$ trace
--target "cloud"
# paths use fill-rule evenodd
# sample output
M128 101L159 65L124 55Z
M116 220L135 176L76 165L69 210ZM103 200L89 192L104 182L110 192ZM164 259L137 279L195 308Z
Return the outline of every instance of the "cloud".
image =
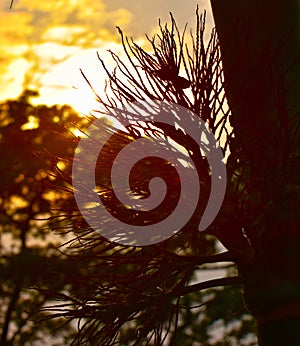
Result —
M81 49L87 49L94 47L96 56L96 48L100 47L107 42L114 42L119 38L115 26L117 22L121 25L126 24L131 21L131 14L124 7L108 11L102 0L49 0L45 1L37 0L15 0L12 11L0 4L0 76L1 84L7 86L7 91L2 90L0 99L5 99L9 94L12 98L18 96L23 87L28 87L32 85L36 87L41 87L41 75L50 72L59 63L66 60ZM29 62L24 65L23 60ZM17 86L17 80L20 85Z
M195 14L197 3L199 6L200 13L207 9L208 15L207 22L208 26L212 26L213 22L211 14L210 0L191 0L182 2L177 0L151 0L153 1L145 0L134 1L120 0L103 0L104 3L107 9L113 11L119 8L126 8L131 14L134 19L122 27L129 35L133 35L135 37L141 36L152 31L157 27L158 19L161 19L162 23L168 22L170 18L169 14L171 11L181 29L187 23L191 26L195 23Z
M43 102L48 98L52 98L54 103L63 100L67 89L73 87L72 75L80 76L79 67L89 71L91 75L99 73L100 67L96 57L96 51L100 51L102 57L104 49L120 50L120 39L115 27L120 26L127 35L133 36L136 41L140 42L145 33L151 34L157 26L159 17L164 22L169 20L169 12L172 11L181 28L187 22L193 25L196 3L209 10L209 0L194 0L183 3L176 0L149 0L132 1L115 0L15 0L13 9L9 11L9 0L7 6L0 3L0 85L0 99L13 98L18 96L23 88L28 87L38 88L42 96ZM101 73L100 86L104 86L104 75Z
M95 96L79 70L82 69L95 88L96 92L102 96L106 77L105 71L101 68L100 63L97 57L95 49L87 49L85 50L78 50L70 54L69 58L55 65L54 69L49 70L49 72L41 75L41 87L39 90L41 97L37 98L33 100L36 104L43 103L50 105L54 103L53 100L59 104L63 104L67 103L83 114L87 114L93 109L98 109L98 104L95 99ZM109 48L121 56L123 53L119 44L115 43L104 43L100 53L109 66L115 65L111 56L107 51ZM47 95L52 95L51 100ZM51 49L50 44L47 48Z
M32 16L30 13L12 13L9 15L4 11L0 11L0 19L1 23L0 30L1 40L2 38L1 45L8 45L11 43L17 44L23 43L25 38L29 36L33 31L33 27L30 23Z
M14 58L6 67L5 72L0 75L1 80L0 87L0 91L1 99L5 100L6 99L11 97L12 94L18 96L22 91L23 87L24 77L29 68L30 70L31 64L26 59L22 58Z
M37 0L19 0L15 7L17 11L27 12L31 13L32 17L31 23L35 29L31 36L36 42L51 39L57 42L57 35L53 35L53 32L60 32L59 42L66 44L74 44L82 46L93 46L94 42L100 39L106 41L111 40L115 40L117 36L115 28L116 22L125 25L131 21L132 17L129 11L124 8L119 8L108 10L103 2L98 0L49 0L45 1Z

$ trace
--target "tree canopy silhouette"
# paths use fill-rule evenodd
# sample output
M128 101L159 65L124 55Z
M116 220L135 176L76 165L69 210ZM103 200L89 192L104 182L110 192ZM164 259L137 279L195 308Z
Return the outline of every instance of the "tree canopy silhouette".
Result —
M235 224L225 209L233 207L228 199L222 217L222 228L226 224L231 235L236 235L237 246L232 246L233 251L215 254L215 239L211 234L197 232L200 215L203 211L210 187L209 167L198 146L185 132L160 123L152 127L146 124L140 127L128 126L126 131L115 129L103 123L98 129L104 132L115 133L102 149L98 159L97 187L102 197L119 216L128 219L127 209L112 200L110 175L111 163L119 150L130 142L142 137L146 131L154 138L161 136L169 138L183 147L189 152L200 174L203 187L201 200L194 215L188 224L176 235L162 243L143 247L128 247L109 242L88 226L78 211L75 201L64 212L70 215L70 228L66 231L74 231L77 237L68 243L67 254L83 267L88 269L89 274L83 273L74 279L80 286L81 294L72 297L65 296L66 301L70 300L70 306L62 305L54 315L81 320L80 327L74 344L85 343L108 345L118 342L138 344L145 343L160 345L164 342L168 331L175 336L181 301L180 297L209 287L240 284L240 277L234 276L188 285L195 270L205 263L240 260L242 256L249 257L252 253L249 244L241 229L236 225L233 230L228 227ZM197 24L195 35L189 37L192 49L185 45L184 34L180 34L175 21L171 15L171 27L160 25L160 35L148 39L152 46L154 54L148 53L133 41L125 37L122 31L118 28L128 61L123 63L116 54L110 52L117 65L116 70L111 73L99 56L100 61L109 78L106 90L107 99L103 99L98 95L100 115L111 114L116 105L139 100L167 100L190 109L207 122L219 141L223 138L222 149L226 152L231 135L228 120L230 113L225 101L220 53L215 31L206 47L204 43L205 17L197 12ZM148 157L132 173L132 188L144 199L149 193L147 182L154 176L162 176L168 185L172 186L171 200L178 189L177 176L172 173L168 162L162 162ZM216 235L220 226L216 221L210 233ZM206 294L199 297L198 304L205 304ZM153 215L147 216L142 221L153 221ZM89 158L82 166L89 170ZM170 208L170 199L164 206ZM246 313L241 304L241 314ZM136 331L132 334L132 323ZM155 214L161 217L161 210ZM50 310L56 310L53 305Z
M212 1L220 42L214 30L208 43L204 43L205 16L196 13L197 23L195 32L187 38L184 30L180 32L171 14L171 26L160 24L160 34L148 38L153 53L147 52L118 28L127 60L123 62L116 53L111 52L117 68L111 72L99 55L99 60L107 73L106 98L95 94L99 101L99 115L114 115L122 121L122 113L115 112L116 108L131 102L161 100L168 101L191 110L203 120L214 134L227 157L228 183L224 203L215 221L202 233L198 228L211 185L210 167L201 151L185 130L160 123L131 125L124 130L105 124L99 126L99 130L113 134L99 155L96 167L97 193L119 217L129 218L126 207L113 200L112 185L110 178L111 162L116 156L116 152L131 142L147 135L154 139L164 137L184 148L192 159L200 176L201 196L194 214L185 226L171 238L160 243L142 247L127 246L108 241L85 222L74 200L64 212L69 215L69 232L74 232L75 238L67 243L66 253L84 268L74 279L79 289L72 295L56 294L62 301L61 305L48 307L56 313L48 318L63 316L70 320L79 320L78 333L72 344L123 345L153 345L176 344L176 335L180 336L181 322L186 320L183 301L197 292L204 315L211 305L218 304L218 292L207 302L207 290L218 286L237 285L243 288L243 296L247 307L258 323L260 344L264 346L287 343L293 345L299 344L299 290L298 163L299 116L296 103L294 85L299 65L295 28L299 19L289 17L298 6L295 1L281 13L283 4L277 0L276 6L267 1L263 2L259 23L263 23L263 15L269 15L267 25L256 26L256 8L248 0L239 5L232 0L228 12L222 12L225 7L218 2ZM131 174L131 188L140 199L149 196L148 181L157 173L163 177L173 194L180 186L174 173L163 174L164 170L169 171L168 162L147 157ZM201 266L229 261L236 264L236 270L230 270L227 277L192 283L193 274L201 272ZM288 28L294 35L287 36L281 33L281 22L289 24ZM218 254L216 250L217 239L227 250ZM87 170L92 169L88 156L81 163ZM295 43L295 53L290 60L291 44ZM199 342L205 345L209 342L197 335ZM269 14L267 5L274 10ZM293 42L284 43L287 37ZM265 29L264 35L258 28Z
M61 185L59 190L53 190L55 179L50 161L41 161L38 157L39 151L45 158L45 151L55 156L55 167L67 170L68 163L59 159L62 154L72 153L74 149L74 144L69 133L65 126L81 120L76 112L67 106L60 107L32 106L28 100L37 93L26 91L16 100L11 100L0 104L0 126L1 130L0 141L1 160L0 167L1 174L0 189L0 230L1 234L0 243L1 258L0 263L1 286L0 293L1 308L0 329L0 345L22 345L31 344L50 336L57 325L57 321L50 321L46 324L36 325L31 319L32 312L42 307L46 302L50 303L47 295L32 288L37 287L47 289L66 289L67 275L75 275L73 264L63 260L55 249L63 239L53 237L50 231L52 221L49 217L52 211L55 216L58 206L68 198ZM64 333L60 334L61 342L66 342L74 330L65 328ZM56 280L48 280L55 274Z

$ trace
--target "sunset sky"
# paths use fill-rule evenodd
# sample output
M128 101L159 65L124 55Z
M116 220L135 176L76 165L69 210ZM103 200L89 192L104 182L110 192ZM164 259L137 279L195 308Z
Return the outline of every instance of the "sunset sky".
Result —
M169 18L169 12L172 12L181 28L188 22L190 28L194 24L196 4L199 4L201 13L205 8L208 12L207 21L207 26L212 27L211 7L208 0L192 0L181 2L174 0L161 1L155 0L150 1L144 0L50 0L14 0L13 9L9 10L10 0L0 0L0 101L18 97L24 88L31 88L39 91L40 96L35 102L49 104L69 104L79 111L85 113L95 107L94 96L80 74L81 67L97 90L103 90L105 75L97 58L96 52L113 68L112 60L107 52L108 48L117 53L122 54L119 37L115 27L120 26L127 35L131 36L138 42L142 44L145 39L144 33L151 35L156 31L159 17L165 23Z

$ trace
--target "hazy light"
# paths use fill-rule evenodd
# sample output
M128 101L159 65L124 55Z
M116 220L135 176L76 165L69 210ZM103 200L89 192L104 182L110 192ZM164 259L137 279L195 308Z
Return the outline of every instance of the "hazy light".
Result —
M28 118L28 122L26 123L21 126L21 130L30 130L35 129L39 127L39 120L34 116L30 115Z

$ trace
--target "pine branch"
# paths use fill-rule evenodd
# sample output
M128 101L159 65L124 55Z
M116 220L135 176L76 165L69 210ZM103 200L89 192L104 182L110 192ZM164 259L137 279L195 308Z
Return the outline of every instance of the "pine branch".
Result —
M236 260L235 256L230 251L226 251L221 253L207 256L189 256L177 255L180 259L181 257L183 262L184 261L192 263L195 265L202 265L208 263L230 262L235 262Z
M193 292L215 287L226 286L237 285L241 285L242 281L241 277L237 276L232 276L234 277L229 277L214 279L202 282L192 285L183 287L178 293L176 289L175 294L180 293L180 295L185 295Z

